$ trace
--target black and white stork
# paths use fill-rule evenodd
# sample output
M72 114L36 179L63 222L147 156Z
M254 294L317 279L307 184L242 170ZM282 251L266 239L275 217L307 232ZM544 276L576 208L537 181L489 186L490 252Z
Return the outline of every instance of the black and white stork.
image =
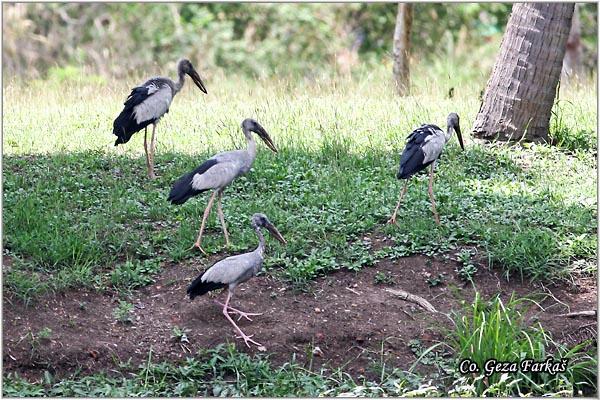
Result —
M439 226L440 223L439 216L436 210L436 206L433 193L433 178L434 170L445 146L450 139L453 132L456 132L461 147L464 151L464 147L459 122L459 116L455 113L450 113L447 118L447 131L445 132L438 126L431 124L423 124L412 132L407 138L407 143L402 153L400 161L400 167L396 178L406 180L395 209L388 223L392 224L396 224L396 217L403 197L407 191L409 179L416 173L425 169L431 164L428 190L435 221Z
M260 228L265 228L273 237L285 245L286 241L277 229L263 213L257 213L252 216L251 224L259 239L259 243L256 249L246 253L228 257L216 263L193 281L187 289L187 293L192 301L196 296L201 296L212 290L228 287L228 293L225 303L215 302L223 307L223 314L234 327L249 348L249 342L261 346L261 344L251 339L252 335L248 336L241 330L229 315L230 313L238 315L238 322L242 317L252 321L248 316L261 315L261 313L245 313L228 305L234 294L235 288L240 284L247 281L256 275L261 270L264 259L265 245L265 239Z
M183 87L185 74L189 75L201 91L207 93L204 83L190 61L182 58L178 63L178 82L164 77L155 77L148 80L141 85L133 88L124 105L124 109L114 121L113 126L113 134L117 136L115 146L128 142L133 134L144 128L145 133L144 140L148 177L152 179L156 178L154 170L155 132L157 123L163 115L167 113L174 97ZM147 127L151 123L153 127L149 151L147 141Z
M212 189L214 191L209 200L204 212L198 237L192 248L196 247L206 254L201 245L202 237L206 222L216 196L218 195L217 211L222 227L227 247L229 244L229 238L225 223L221 202L224 189L239 176L248 172L251 168L257 153L256 143L251 133L255 133L262 139L269 149L276 153L277 150L266 130L256 121L252 119L245 119L241 126L247 141L247 149L221 152L208 159L194 170L184 175L175 182L169 194L168 199L172 204L181 205L192 197Z

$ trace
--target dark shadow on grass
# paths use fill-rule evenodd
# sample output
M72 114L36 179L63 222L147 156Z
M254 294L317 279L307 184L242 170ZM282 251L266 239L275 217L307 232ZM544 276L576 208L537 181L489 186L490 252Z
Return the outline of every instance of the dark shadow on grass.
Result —
M44 271L51 275L89 268L91 272L110 271L127 260L141 260L164 257L175 261L199 255L188 251L195 237L208 194L192 199L182 206L171 206L166 200L171 185L178 177L194 168L211 155L157 154L156 165L159 178L153 181L146 179L144 159L96 152L5 157L4 203L5 249L29 265L21 272ZM283 148L275 155L261 148L252 170L238 179L225 191L224 210L234 246L230 253L239 253L257 244L248 220L254 212L265 212L289 241L286 248L270 242L270 267L282 267L285 279L302 281L338 269L341 264L358 268L369 261L367 249L347 249L361 234L372 230L386 221L393 208L401 186L395 177L400 152L382 152L354 153L344 141L312 151ZM400 221L411 221L396 229L386 228L389 232L406 237L415 252L444 248L439 243L452 240L486 245L491 254L496 254L498 262L509 269L530 270L533 275L558 253L561 264L565 253L563 242L592 229L589 209L575 205L567 205L555 199L547 205L544 199L476 193L462 183L468 178L489 182L523 178L521 168L504 154L497 155L491 148L473 147L462 153L456 146L449 146L436 172L436 195L444 224L438 228L431 220L424 177L415 179L401 209ZM212 253L221 252L224 244L214 212L208 223L204 249ZM522 227L524 234L514 235L515 226ZM533 267L518 267L522 260Z

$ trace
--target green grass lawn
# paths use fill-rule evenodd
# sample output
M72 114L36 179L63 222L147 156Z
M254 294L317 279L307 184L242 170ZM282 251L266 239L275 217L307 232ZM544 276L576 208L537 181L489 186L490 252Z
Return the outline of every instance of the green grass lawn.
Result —
M468 133L479 106L475 90L458 90L454 100L446 99L442 88L417 87L415 97L395 98L383 76L367 76L360 82L312 83L225 81L209 85L209 97L189 86L178 96L158 129L157 167L160 179L150 183L145 177L142 135L136 134L126 146L113 147L112 121L132 83L120 82L117 88L82 82L20 85L12 84L5 88L4 145L4 246L16 262L4 281L10 290L25 299L75 284L102 285L101 274L128 260L163 259L179 260L194 255L186 249L193 243L208 195L198 196L179 208L165 201L172 182L214 153L246 145L239 127L242 119L253 116L268 129L280 151L276 156L261 145L252 172L234 182L224 196L224 210L236 252L254 245L255 238L248 219L254 212L266 212L290 242L285 248L275 244L269 263L276 275L300 285L322 273L345 267L358 269L371 259L360 244L350 244L362 233L381 228L397 240L396 253L443 251L460 244L475 244L485 249L492 264L522 278L551 278L594 268L596 235L595 100L592 92L564 90L552 122L564 147L481 145L467 139L467 151L461 152L454 139L446 149L436 174L435 191L443 226L435 226L429 210L425 175L413 180L399 217L399 227L384 226L402 185L394 177L407 133L422 122L443 123L448 112L458 111L464 131ZM210 253L223 251L223 240L214 213L209 221L205 247Z
M239 78L206 77L207 97L190 84L176 97L169 112L159 125L156 163L159 180L147 181L141 134L136 134L125 146L113 147L112 123L135 80L116 82L9 82L4 88L4 198L4 248L13 264L4 275L4 289L29 303L45 293L82 285L99 288L128 283L114 269L199 256L187 250L195 239L208 194L193 199L182 206L171 206L166 200L172 182L214 153L245 146L239 123L246 117L255 118L266 128L280 151L275 155L261 144L253 169L226 189L223 206L234 248L225 249L215 212L211 216L203 247L209 252L241 252L257 243L249 223L251 214L264 211L287 239L287 247L272 242L266 272L301 289L317 276L342 268L358 269L383 256L442 253L466 244L484 248L491 265L518 279L571 279L579 273L594 273L596 256L596 94L591 87L563 88L551 122L553 138L560 146L477 144L468 135L479 107L478 95L486 79L455 81L455 98L446 98L449 82L424 79L426 71L416 68L413 97L396 98L384 69L349 80L292 82L281 80L251 82ZM459 113L467 151L462 152L454 138L444 152L436 174L435 193L442 224L436 227L429 208L426 175L413 180L398 217L399 226L385 226L402 185L394 177L407 134L423 122L443 125L449 112ZM376 229L392 236L396 245L373 254L357 238ZM154 273L153 268L137 268L135 274Z

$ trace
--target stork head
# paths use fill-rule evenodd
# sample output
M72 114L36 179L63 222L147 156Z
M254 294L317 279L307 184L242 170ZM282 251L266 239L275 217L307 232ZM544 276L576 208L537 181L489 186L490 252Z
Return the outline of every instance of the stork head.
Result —
M189 75L198 88L202 91L207 94L207 91L202 80L192 64L188 59L181 59L178 64L178 70L180 75L185 74Z
M267 132L258 122L253 119L247 118L242 123L242 128L246 136L249 137L250 133L248 132L253 132L257 134L263 141L273 152L277 153L277 150L272 141L272 140Z
M447 126L448 132L455 131L457 135L459 142L460 146L464 152L464 146L461 133L459 122L459 115L453 112L448 115L447 120Z
M263 227L268 230L271 236L272 236L283 244L287 243L286 241L277 229L269 220L265 214L261 213L257 213L252 216L252 226L256 229Z

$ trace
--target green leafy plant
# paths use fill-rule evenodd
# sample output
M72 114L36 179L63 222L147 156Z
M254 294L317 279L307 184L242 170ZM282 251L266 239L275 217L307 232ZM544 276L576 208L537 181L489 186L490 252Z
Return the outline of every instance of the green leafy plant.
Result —
M379 271L374 275L374 280L375 284L382 285L388 285L390 286L395 284L396 283L392 275L388 272Z
M119 299L119 304L113 311L113 315L118 322L125 324L129 324L133 322L132 317L132 313L134 306L130 303Z
M429 277L426 281L430 287L434 287L442 285L444 283L445 279L444 275L440 274L439 274L435 277Z
M183 329L177 326L174 326L172 330L171 337L171 338L177 342L185 343L189 343L189 340L187 336L187 332L188 330Z
M553 341L547 332L540 325L529 327L525 324L525 314L532 303L526 299L518 299L513 295L506 303L497 296L488 301L482 300L477 291L472 304L465 304L463 312L454 314L455 329L449 332L449 344L454 350L458 370L459 364L466 359L471 360L478 368L478 372L464 376L457 374L458 380L455 385L471 385L469 389L462 388L479 396L486 394L514 395L527 394L540 395L550 393L563 393L578 394L582 389L596 391L597 359L583 350L587 343L569 349ZM550 355L556 360L569 358L566 370L555 374L546 373L526 372L519 369L507 376L502 373L486 374L485 364L492 360L521 363L525 359L544 362Z
M129 260L124 263L117 266L110 275L111 282L116 288L133 289L142 287L154 282L153 276L160 270L160 265L159 260L154 259L152 260L146 260L142 261L138 260Z
M477 268L472 261L472 253L468 250L463 249L458 255L459 261L462 265L457 271L459 277L464 281L473 283L473 278L477 271Z
M35 334L36 338L42 340L46 339L50 339L50 338L52 334L52 330L48 327L45 327L43 328Z
M5 396L24 396L28 395L58 397L75 397L79 396L102 397L124 397L133 395L141 397L186 397L203 396L285 397L292 394L302 397L334 396L349 393L381 396L418 395L418 393L440 393L434 386L422 384L421 379L398 369L392 369L382 375L382 379L376 381L364 380L356 382L339 368L331 369L309 370L293 360L280 366L274 366L265 355L252 355L237 351L233 345L220 345L213 349L203 350L193 357L189 357L176 364L165 362L156 363L152 359L152 353L149 353L148 360L130 373L120 376L101 373L88 376L79 376L46 383L38 381L31 383L14 373L6 374L3 384L3 392Z

